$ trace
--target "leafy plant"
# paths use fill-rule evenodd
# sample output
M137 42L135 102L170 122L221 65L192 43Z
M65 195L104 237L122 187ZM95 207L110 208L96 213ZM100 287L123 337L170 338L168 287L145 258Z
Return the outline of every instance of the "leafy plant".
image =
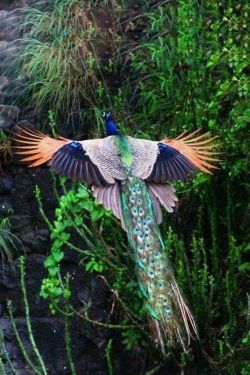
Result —
M113 282L117 292L125 290L131 290L131 273L132 269L128 272L125 263L132 264L132 259L127 257L127 251L122 232L116 223L110 212L103 209L92 197L86 187L77 185L72 190L64 191L64 195L59 199L59 206L55 213L56 218L53 224L49 221L44 212L39 189L36 189L36 195L42 215L50 228L52 241L51 253L47 258L45 262L45 266L48 270L48 277L42 281L41 295L45 298L49 298L51 310L55 313L62 299L70 299L71 292L62 280L60 269L60 264L63 260L65 247L76 252L80 258L79 262L88 272L104 272L108 270L110 278ZM78 248L71 239L72 230L78 237L78 241L86 245L86 248ZM107 240L104 240L100 230L108 232L111 224L115 229L115 236L111 234L105 236ZM130 308L138 310L138 303L137 298L133 299L128 295ZM122 275L126 272L127 284L122 279ZM88 223L89 219L92 224L92 230L89 229ZM65 179L61 177L61 183L64 187Z
M11 263L13 263L13 256L17 251L17 244L20 244L20 240L11 232L9 218L5 218L0 220L0 250L2 261L3 262L7 261Z
M6 135L3 130L0 130L0 157L1 163L0 161L0 166L2 169L2 165L6 163L9 158L11 157L12 153L11 147L11 143L7 136Z
M63 126L68 122L74 123L75 119L83 120L85 108L92 107L97 101L102 83L102 77L105 66L109 65L116 46L120 39L114 28L114 20L117 16L118 7L115 1L105 4L98 5L91 2L84 2L76 0L49 1L44 11L37 7L24 9L25 20L23 26L27 31L24 41L23 51L18 58L22 72L27 78L24 87L26 94L35 101L36 109L52 108L57 121ZM110 29L113 24L113 30L111 34Z
M138 345L142 337L141 333L136 329L132 329L122 332L123 341L122 339L122 341L124 346L127 350L131 350L137 345Z

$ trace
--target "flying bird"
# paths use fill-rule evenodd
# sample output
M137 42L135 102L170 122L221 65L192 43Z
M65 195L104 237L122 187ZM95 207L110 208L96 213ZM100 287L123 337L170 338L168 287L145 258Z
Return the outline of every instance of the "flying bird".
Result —
M22 156L21 161L34 168L46 162L57 173L65 176L70 179L82 181L91 186L93 195L105 209L111 210L120 221L122 227L127 233L128 240L133 251L137 274L139 287L144 298L151 334L163 352L166 345L173 346L179 341L185 351L193 338L198 337L197 329L194 318L178 286L171 266L166 254L163 240L159 230L159 225L162 221L162 207L169 213L173 212L177 201L175 191L170 183L174 181L184 180L197 171L211 174L217 163L215 148L217 145L212 141L217 137L211 137L209 132L202 134L197 130L190 134L184 133L174 139L167 138L160 141L156 141L134 138L121 133L110 112L106 110L103 114L106 126L106 138L76 141L60 137L53 138L38 131L25 128L16 133L15 140L19 143L16 147L16 153Z

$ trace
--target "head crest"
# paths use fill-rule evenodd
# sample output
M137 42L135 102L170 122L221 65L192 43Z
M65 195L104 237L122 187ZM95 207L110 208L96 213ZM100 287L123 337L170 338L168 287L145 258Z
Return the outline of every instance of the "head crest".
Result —
M104 111L103 113L103 117L105 120L112 119L112 115L111 111Z

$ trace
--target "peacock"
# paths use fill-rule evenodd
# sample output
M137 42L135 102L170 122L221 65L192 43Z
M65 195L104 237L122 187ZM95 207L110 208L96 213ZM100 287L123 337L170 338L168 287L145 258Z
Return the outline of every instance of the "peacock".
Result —
M22 128L16 133L15 140L18 144L15 153L21 155L21 161L33 167L46 163L57 173L65 176L70 179L84 182L90 186L93 195L104 208L112 211L126 232L135 262L139 288L144 298L151 335L164 353L165 346L172 347L179 343L186 352L192 338L198 338L198 332L195 320L177 284L172 267L167 256L163 240L159 230L159 225L162 221L162 207L169 213L173 213L177 200L174 189L169 183L185 179L196 171L200 171L211 174L218 160L214 149L217 145L212 141L217 137L211 137L210 133L200 134L200 128L189 135L186 131L174 139L166 138L161 141L156 141L134 138L122 133L114 120L111 111L104 111L103 116L106 127L106 138L76 141L60 137L53 138L38 131L26 128Z

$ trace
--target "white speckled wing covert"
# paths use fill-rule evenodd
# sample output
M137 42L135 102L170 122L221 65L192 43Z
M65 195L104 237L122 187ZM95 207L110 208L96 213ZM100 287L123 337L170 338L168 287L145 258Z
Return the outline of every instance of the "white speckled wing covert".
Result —
M143 139L139 139L131 137L128 137L128 141L132 151L133 155L132 171L132 175L141 179L146 179L151 173L157 158L159 152L158 147L158 142Z
M125 169L120 159L118 151L115 142L115 136L110 136L102 139L98 139L82 141L81 144L93 163L98 167L105 180L109 183L115 183L115 180L125 180L127 176L126 175ZM141 179L146 179L151 173L157 158L158 152L157 142L153 141L128 137L128 142L131 148L133 154L132 175Z
M114 136L110 136L102 139L95 139L91 140L81 141L82 146L86 153L89 157L92 163L94 163L98 168L106 181L111 184L115 184L115 180L122 180L126 179L125 169L120 159L115 143Z

